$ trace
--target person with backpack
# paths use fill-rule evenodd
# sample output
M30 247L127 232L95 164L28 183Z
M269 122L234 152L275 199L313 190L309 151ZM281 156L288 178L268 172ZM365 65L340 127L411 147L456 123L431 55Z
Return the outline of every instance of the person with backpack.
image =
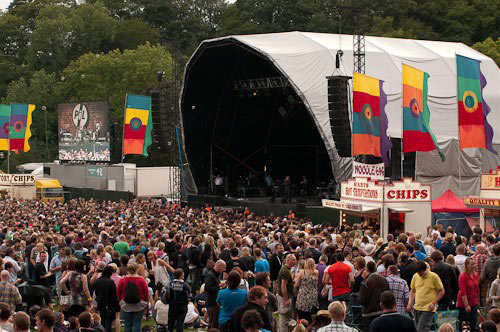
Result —
M143 277L137 275L137 271L138 267L136 263L127 264L127 275L120 280L117 287L117 292L118 298L123 315L125 328L123 332L140 332L142 319L146 308L148 304L149 296L148 287Z
M116 291L116 286L114 282L111 278L114 270L112 266L107 265L102 273L101 277L92 284L96 296L97 308L101 318L102 324L107 332L112 332L112 324L117 318L119 321L119 315L116 314L120 312L120 307Z
M182 245L181 243L177 243L176 245L175 243L175 251L172 255L171 261L173 269L182 269L185 275L188 275L189 272L188 259L187 255L183 252L182 251Z
M174 332L174 326L177 332L182 332L183 330L184 322L188 309L189 300L191 291L188 283L184 281L184 273L182 269L179 268L174 271L174 280L170 284L168 290L168 301L169 305L168 320L168 328L169 332Z

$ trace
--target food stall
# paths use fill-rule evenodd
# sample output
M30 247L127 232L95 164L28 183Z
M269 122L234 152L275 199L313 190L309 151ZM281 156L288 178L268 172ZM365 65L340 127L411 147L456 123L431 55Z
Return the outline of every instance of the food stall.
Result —
M469 196L464 198L464 202L467 207L480 209L480 226L483 231L488 231L486 223L487 219L494 228L499 227L500 223L500 167L496 170L490 170L490 172L481 175L481 183L480 196Z
M424 237L427 233L427 226L431 226L432 209L431 186L408 178L390 183L379 182L366 177L357 177L341 183L341 197L339 201L322 199L322 206L341 210L340 223L344 222L343 215L352 213L366 216L367 226L380 229L380 235L385 239L389 233L396 233L412 231L421 233Z

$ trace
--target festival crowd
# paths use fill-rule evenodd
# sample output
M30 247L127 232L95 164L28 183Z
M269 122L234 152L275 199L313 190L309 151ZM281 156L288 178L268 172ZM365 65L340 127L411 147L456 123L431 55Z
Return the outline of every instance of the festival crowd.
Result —
M310 221L297 219L291 210L288 216L257 216L247 209L239 211L208 206L202 209L178 206L161 199L126 202L102 202L79 199L64 203L45 203L34 200L0 200L0 329L10 332L19 332L37 328L39 332L107 332L123 330L127 332L152 331L179 331L205 328L209 331L383 332L419 331L497 331L500 325L500 233L485 234L477 226L468 239L438 225L428 228L428 234L399 233L380 238L376 231L362 228L361 223L339 228L328 225L313 225ZM442 324L436 318L436 311L449 314L449 322ZM457 313L458 324L450 324Z

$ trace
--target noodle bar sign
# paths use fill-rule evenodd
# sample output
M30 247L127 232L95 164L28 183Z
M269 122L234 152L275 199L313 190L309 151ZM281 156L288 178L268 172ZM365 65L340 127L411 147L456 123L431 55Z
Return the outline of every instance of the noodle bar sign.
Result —
M342 183L341 198L344 199L351 199L367 201L382 202L431 202L431 189L429 185L424 185L419 182L414 182L411 178L406 178L400 181L395 181L390 184L380 184L376 181L372 181L368 178L352 178L348 181Z

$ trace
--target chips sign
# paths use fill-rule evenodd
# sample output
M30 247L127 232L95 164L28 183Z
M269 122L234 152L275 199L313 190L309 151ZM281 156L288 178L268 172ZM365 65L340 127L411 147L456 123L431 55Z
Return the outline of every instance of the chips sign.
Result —
M34 185L35 181L35 175L27 174L0 174L0 185L8 186L13 185Z
M431 202L431 188L429 185L425 185L419 182L413 182L411 178L406 178L401 181L394 181L391 185L387 185L384 187L385 191L385 197L384 195L385 202L403 201L424 202Z
M353 170L352 177L366 177L370 178L374 180L384 180L385 176L385 168L384 163L374 164L366 164L353 161Z

